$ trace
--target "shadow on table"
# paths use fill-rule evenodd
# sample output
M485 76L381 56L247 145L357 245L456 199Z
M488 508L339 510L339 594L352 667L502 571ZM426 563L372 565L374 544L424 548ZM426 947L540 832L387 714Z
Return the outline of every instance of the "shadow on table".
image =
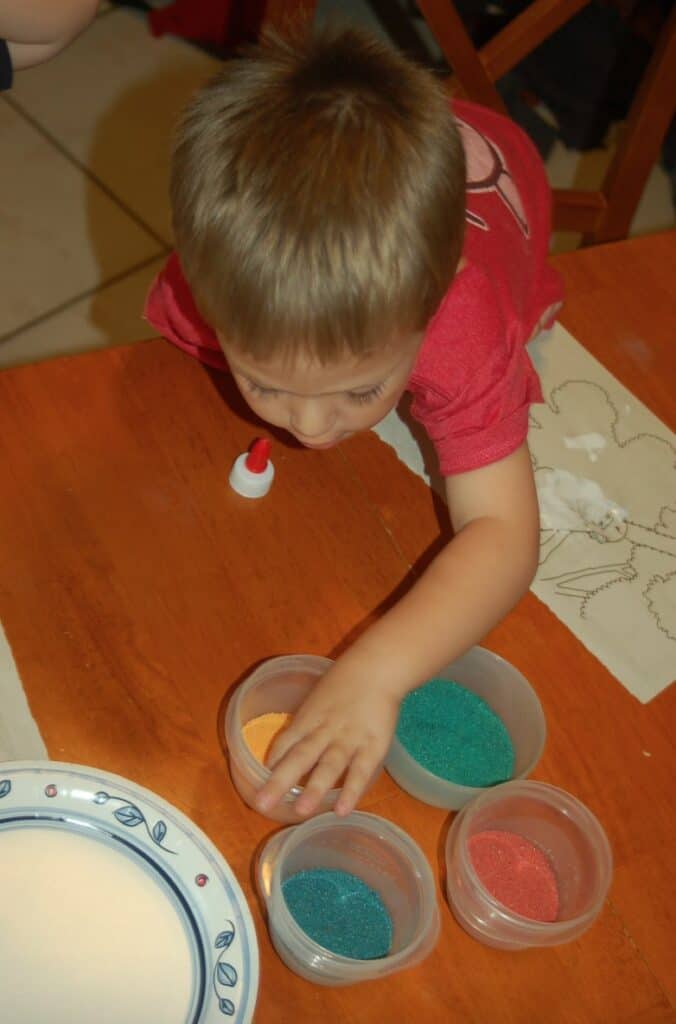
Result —
M289 448L302 450L303 446L287 431L280 427L275 426L257 416L250 408L241 394L231 374L227 371L222 371L205 366L204 369L212 385L230 411L240 419L251 424L257 430L264 434L268 434L277 442Z

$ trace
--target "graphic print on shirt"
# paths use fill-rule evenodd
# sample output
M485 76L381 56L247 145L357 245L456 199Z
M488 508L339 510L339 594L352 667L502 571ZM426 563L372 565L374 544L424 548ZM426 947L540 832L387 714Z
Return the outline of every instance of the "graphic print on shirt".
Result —
M460 134L466 158L466 187L468 195L474 193L495 192L512 214L525 237L530 237L530 229L526 216L522 201L504 157L497 145L488 139L474 127L461 119L456 117L456 124ZM490 230L490 225L476 213L467 209L466 218L468 222L484 231Z

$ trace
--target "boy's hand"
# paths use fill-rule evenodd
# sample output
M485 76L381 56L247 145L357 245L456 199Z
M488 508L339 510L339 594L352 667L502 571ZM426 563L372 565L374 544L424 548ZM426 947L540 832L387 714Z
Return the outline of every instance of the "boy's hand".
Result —
M539 544L538 504L527 443L498 462L445 480L455 536L442 550L408 592L357 640L320 681L271 750L272 776L258 794L256 805L265 813L308 772L312 772L295 808L302 815L312 814L327 791L348 771L334 811L343 816L351 811L386 754L395 728L400 700L412 689L480 640L514 605L527 589L537 568Z
M339 661L315 686L312 692L296 713L290 725L274 743L268 762L273 774L256 797L256 805L261 812L269 811L302 777L311 772L302 794L296 799L295 808L300 815L312 815L327 791L346 773L341 792L334 809L341 817L353 810L371 778L386 756L398 718L399 699L365 675L344 669Z

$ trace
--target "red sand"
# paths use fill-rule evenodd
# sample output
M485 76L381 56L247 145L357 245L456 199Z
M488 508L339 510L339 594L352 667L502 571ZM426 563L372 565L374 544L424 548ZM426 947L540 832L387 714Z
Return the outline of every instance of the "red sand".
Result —
M470 858L475 871L486 889L504 906L527 918L543 922L551 922L557 919L559 908L559 894L555 875L547 857L539 848L515 833L487 830L472 836L468 844Z

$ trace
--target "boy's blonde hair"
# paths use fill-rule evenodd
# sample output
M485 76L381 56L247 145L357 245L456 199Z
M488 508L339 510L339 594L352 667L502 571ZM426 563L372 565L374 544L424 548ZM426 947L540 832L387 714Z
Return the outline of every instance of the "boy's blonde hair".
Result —
M202 314L230 343L259 360L300 349L322 361L374 351L406 334L423 330L452 281L462 248L465 205L464 156L445 93L434 77L387 45L355 29L269 40L231 62L191 100L179 127L173 156L171 191L177 247L185 273Z

